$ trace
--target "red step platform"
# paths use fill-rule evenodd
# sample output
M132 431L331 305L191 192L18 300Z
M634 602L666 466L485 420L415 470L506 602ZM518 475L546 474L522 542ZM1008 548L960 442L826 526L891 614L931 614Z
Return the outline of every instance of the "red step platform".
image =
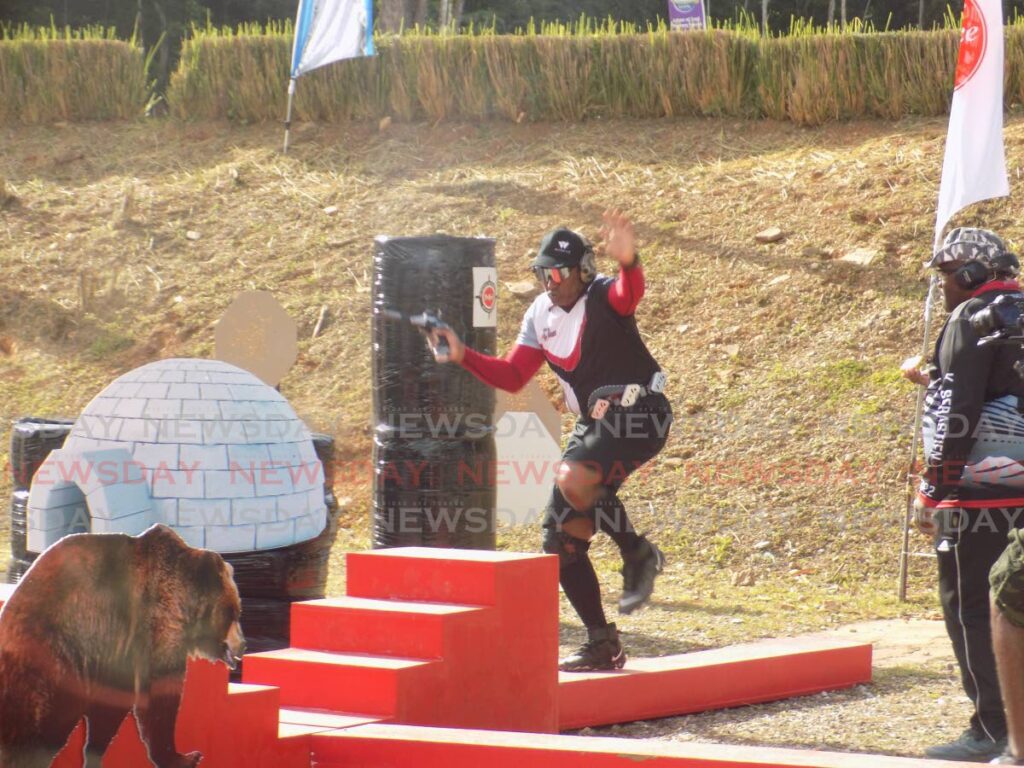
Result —
M187 669L185 687L177 722L176 745L179 752L201 751L203 768L310 768L311 736L325 729L317 728L304 730L284 728L281 724L278 691L272 687L228 684L228 668L224 664L190 659ZM146 749L141 742L133 715L128 715L103 758L103 768L142 768L150 765ZM81 768L85 736L84 722L80 724L50 768Z
M430 726L546 732L689 713L847 687L871 680L871 646L819 640L773 641L663 658L631 660L621 672L557 675L557 560L550 556L456 550L410 548L348 554L348 596L293 605L290 649L245 657L244 680L280 687L282 704L366 714L386 722Z
M462 730L375 724L312 737L313 760L317 768L470 768L521 768L528 765L532 768L635 768L638 764L648 768L867 768L951 768L976 764L870 755L759 747L596 737L559 736L508 732Z
M557 562L554 557L480 551L409 548L347 555L347 597L307 602L293 606L290 649L246 656L243 680L280 687L282 704L370 715L383 720L413 724L551 732L558 729L558 621Z
M224 665L190 661L177 733L178 750L204 752L203 768L263 767L308 768L312 765L381 768L491 764L488 768L558 761L559 766L628 766L641 759L655 766L865 766L924 766L930 763L861 756L686 744L643 744L633 741L549 736L558 730L694 712L840 688L870 680L871 646L804 640L773 641L657 659L631 660L621 672L558 675L558 562L553 556L411 548L348 554L348 596L293 605L290 649L245 656L242 685L229 685ZM108 768L134 768L145 763L139 738L129 717L103 763ZM63 751L59 768L80 768L82 730ZM0 587L0 601L11 591Z

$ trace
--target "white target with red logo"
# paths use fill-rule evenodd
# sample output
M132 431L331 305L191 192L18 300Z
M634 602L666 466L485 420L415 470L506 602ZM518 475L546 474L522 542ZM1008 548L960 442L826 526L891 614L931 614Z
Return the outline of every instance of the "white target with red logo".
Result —
M473 327L497 327L497 272L495 267L473 267L473 274L474 286Z

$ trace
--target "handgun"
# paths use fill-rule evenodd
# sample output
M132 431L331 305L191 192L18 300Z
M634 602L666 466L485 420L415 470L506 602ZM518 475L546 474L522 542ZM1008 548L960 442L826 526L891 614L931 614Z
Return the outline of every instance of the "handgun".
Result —
M429 347L431 332L438 329L451 329L449 325L442 321L436 314L426 311L416 315L407 315L396 310L388 309L381 309L381 316L388 320L396 322L405 322L419 329L427 339ZM450 348L446 338L440 336L436 347L431 348L438 362L447 362L450 354Z

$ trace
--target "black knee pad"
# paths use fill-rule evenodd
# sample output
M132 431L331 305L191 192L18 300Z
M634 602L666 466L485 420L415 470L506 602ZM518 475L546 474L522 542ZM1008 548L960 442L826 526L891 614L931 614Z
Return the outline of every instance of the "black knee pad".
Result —
M590 542L573 536L563 531L550 527L545 527L542 548L545 553L559 555L559 566L563 569L588 557L588 551L590 547Z
M545 528L550 527L560 529L568 519L576 515L571 506L567 501L557 484L553 484L551 494L545 510L544 518L542 523Z
M624 506L618 497L616 490L610 487L604 487L604 494L596 503L594 512L595 518L595 530L607 533L631 533L635 531Z

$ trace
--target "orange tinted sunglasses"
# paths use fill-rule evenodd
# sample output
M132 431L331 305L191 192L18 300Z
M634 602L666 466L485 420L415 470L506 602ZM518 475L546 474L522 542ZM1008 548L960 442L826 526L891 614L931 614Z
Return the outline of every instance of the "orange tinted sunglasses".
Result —
M571 267L542 267L538 266L533 268L535 274L537 278L542 284L546 284L549 278L556 286L560 284L569 277L573 268Z

